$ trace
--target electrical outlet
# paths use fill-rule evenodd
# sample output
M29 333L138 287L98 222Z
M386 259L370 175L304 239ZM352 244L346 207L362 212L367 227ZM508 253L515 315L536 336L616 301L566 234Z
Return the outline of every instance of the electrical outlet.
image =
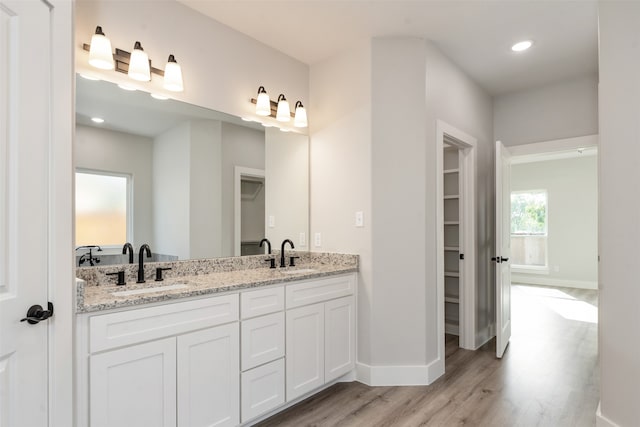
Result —
M306 245L306 233L302 232L299 235L299 246L301 247L305 247Z
M268 220L268 225L270 228L274 228L275 226L275 216L271 215L269 215Z
M322 243L321 233L317 232L314 236L314 243L315 247L321 247Z
M363 211L358 211L356 212L355 213L355 226L358 227L364 227L364 216Z

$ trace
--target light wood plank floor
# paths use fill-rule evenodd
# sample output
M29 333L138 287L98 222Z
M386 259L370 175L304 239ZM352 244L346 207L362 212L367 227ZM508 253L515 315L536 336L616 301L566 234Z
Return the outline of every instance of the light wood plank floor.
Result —
M358 382L337 384L281 413L262 422L259 426L461 426L594 426L598 401L597 336L597 292L581 290L514 285L512 289L513 311L512 339L502 360L495 359L495 343L491 342L475 352L458 349L457 337L447 336L446 374L429 386L397 387L369 387Z

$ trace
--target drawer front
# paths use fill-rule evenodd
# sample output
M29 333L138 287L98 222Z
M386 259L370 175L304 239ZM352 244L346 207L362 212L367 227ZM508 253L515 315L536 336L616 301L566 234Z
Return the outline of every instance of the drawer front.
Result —
M280 359L270 363L242 373L241 381L242 385L241 390L241 402L242 422L245 422L269 411L279 406L285 402L285 366L284 359Z
M287 286L286 291L286 305L287 309L315 303L337 298L354 294L355 284L355 274L332 277L328 278L303 282Z
M285 319L284 312L280 312L251 319L242 322L241 327L241 366L243 371L274 360L283 357L285 353Z
M246 319L276 312L284 310L284 287L280 286L280 287L244 292L240 294L241 318Z
M239 316L239 300L237 294L232 294L185 302L132 310L104 315L91 316L89 320L90 352L94 353L100 351L174 335L202 328L214 326L238 320Z

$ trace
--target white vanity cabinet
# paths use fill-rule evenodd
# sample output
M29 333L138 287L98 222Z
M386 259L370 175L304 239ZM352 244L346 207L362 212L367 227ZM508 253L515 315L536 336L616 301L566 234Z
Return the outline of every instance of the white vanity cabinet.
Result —
M286 293L287 306L286 321L286 351L287 401L293 400L351 371L355 366L355 304L354 300L355 282L355 275L345 275L299 283L287 286Z
M220 426L234 426L239 424L239 399L240 387L238 294L234 294L105 314L85 315L78 316L79 346L78 405L79 409L78 424L94 427L185 426L215 425Z

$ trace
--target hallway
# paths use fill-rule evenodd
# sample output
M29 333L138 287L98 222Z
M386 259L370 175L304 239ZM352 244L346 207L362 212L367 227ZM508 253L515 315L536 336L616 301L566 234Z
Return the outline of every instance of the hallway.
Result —
M597 291L575 289L512 285L512 338L502 361L495 358L494 340L475 352L459 349L457 345L457 337L447 336L446 374L430 386L398 387L369 387L358 382L337 384L259 425L263 427L272 426L451 426L461 425L482 426L594 426L599 384L597 346Z

